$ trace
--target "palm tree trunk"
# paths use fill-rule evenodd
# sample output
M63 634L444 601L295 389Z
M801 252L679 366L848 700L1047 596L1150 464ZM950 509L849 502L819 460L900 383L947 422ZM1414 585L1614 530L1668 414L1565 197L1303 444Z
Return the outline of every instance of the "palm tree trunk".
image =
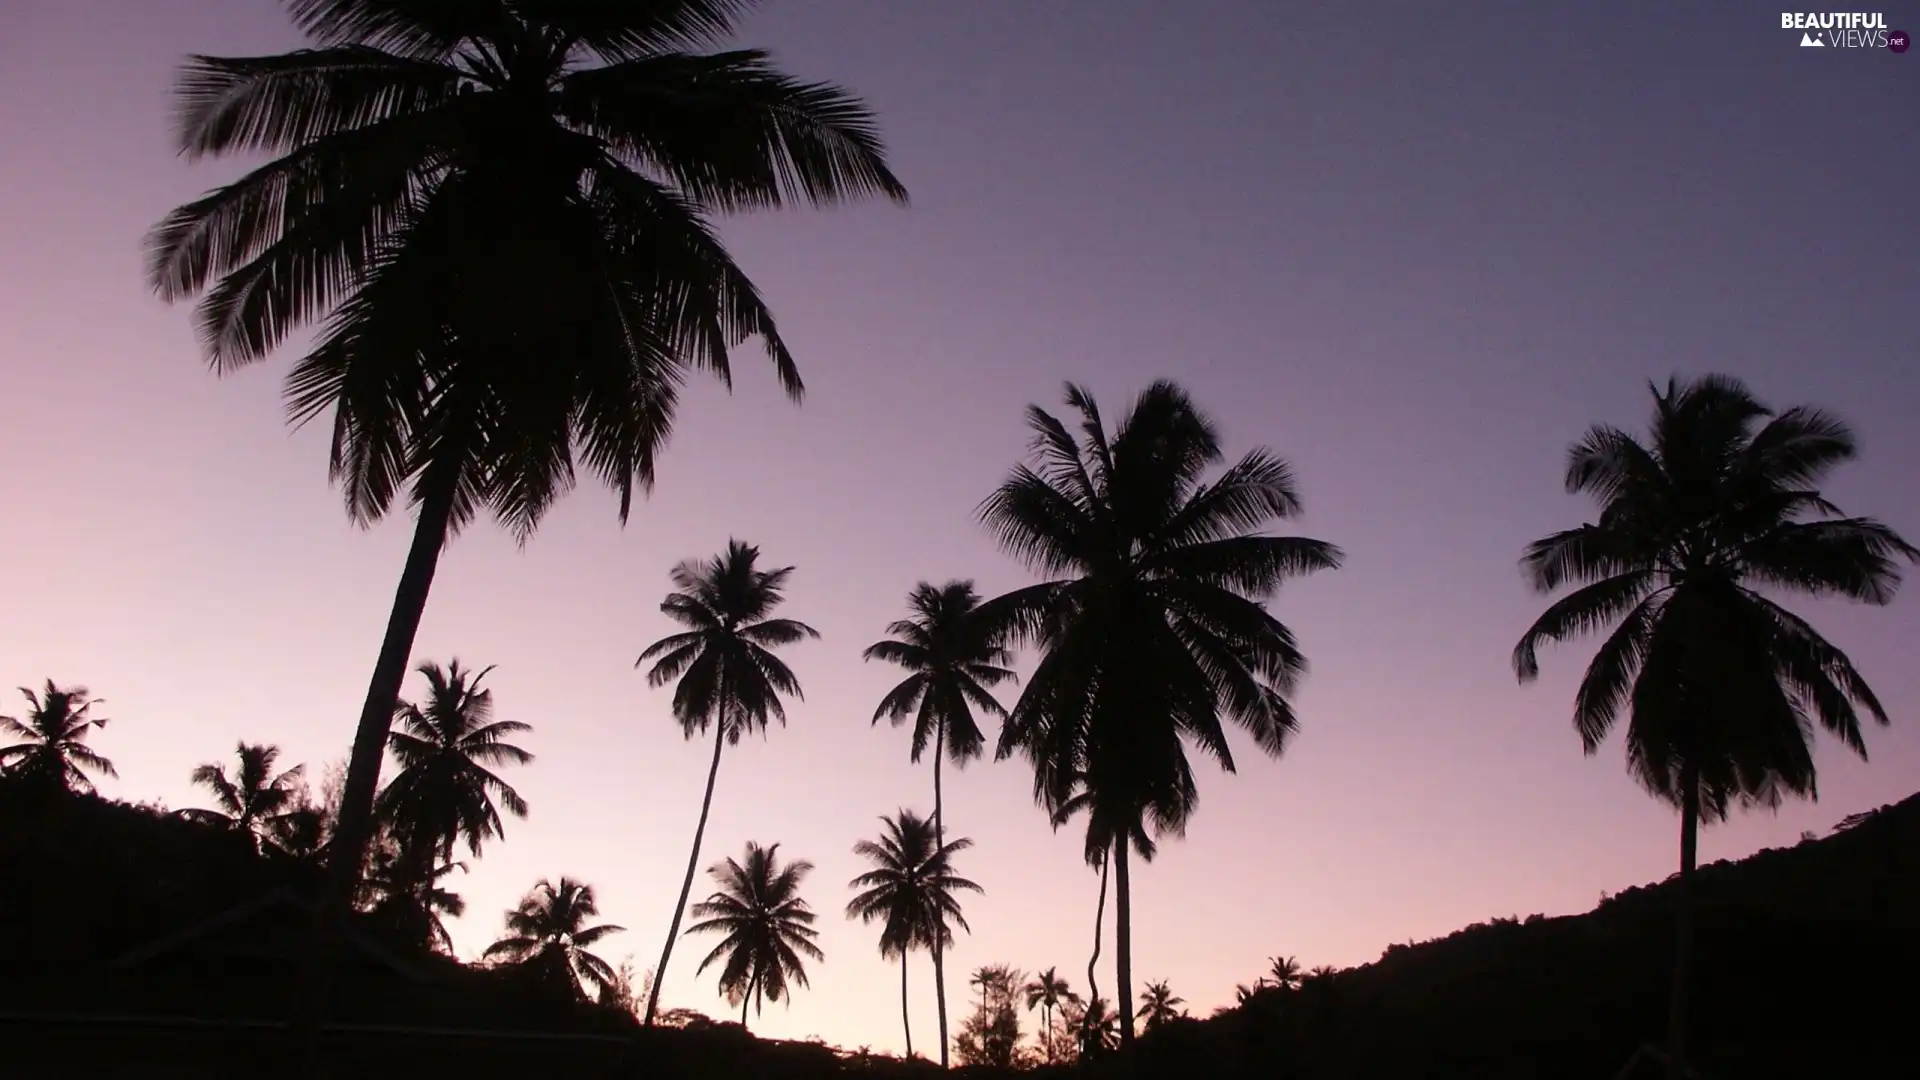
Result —
M707 823L726 731L725 715L714 720L716 733L713 754L701 810L682 888L673 913L668 934L649 995L644 1026L653 1027L661 988L664 982L672 949L679 930L696 871L705 827ZM743 1009L743 1027L745 1022Z
M759 974L757 970L750 979L749 987L743 996L742 1017L741 1023L745 1031L748 1026L748 1010L753 1001L754 990L759 980Z
M371 833L373 804L385 747L411 654L452 518L455 487L450 479L427 488L355 734L333 837L328 844L327 874L303 971L293 1030L312 1073L318 1074L320 1028L330 984L330 965L337 937L357 891L365 849Z
M903 949L901 953L901 965L902 969L901 990L903 1026L906 1043L906 1058L911 1059L913 1055L910 1020L908 1005L908 950Z
M1096 968L1102 945L1102 928L1107 890L1110 855L1102 858L1102 874L1096 909L1096 919L1093 949L1087 968L1087 975L1090 993L1086 1012L1082 1023L1081 1042L1083 1049L1089 1045L1093 1031L1093 1011L1099 999L1097 987Z
M1131 994L1130 904L1127 852L1128 839L1124 832L1115 839L1116 931L1116 1007L1119 1015L1122 1046L1130 1046L1134 1038L1134 1021Z
M936 991L940 1046L940 1065L944 1069L949 1067L949 1039L944 977L943 946L943 926L934 928L932 947L933 962L936 980ZM941 768L944 755L944 723L937 726L934 762L934 791L935 795L934 820L936 835L936 850L943 848L944 844Z
M1670 1001L1668 1052L1668 1072L1672 1080L1681 1080L1688 1075L1688 1003L1694 945L1695 901L1693 894L1693 878L1696 865L1699 810L1698 769L1689 763L1682 770L1682 806L1681 869L1676 891L1677 907L1676 947Z

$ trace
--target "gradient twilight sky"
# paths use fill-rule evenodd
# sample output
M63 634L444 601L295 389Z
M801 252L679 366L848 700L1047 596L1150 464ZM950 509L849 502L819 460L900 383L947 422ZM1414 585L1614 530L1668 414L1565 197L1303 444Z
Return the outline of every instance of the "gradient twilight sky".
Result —
M669 625L656 610L672 563L746 537L797 570L787 611L825 634L789 654L808 692L787 728L726 755L702 865L760 839L818 863L808 887L829 959L791 1006L770 1007L755 1030L898 1049L897 969L877 956L874 932L841 919L856 841L899 805L930 808L930 776L907 762L907 734L867 723L894 671L859 662L917 579L973 576L991 593L1028 580L973 522L972 511L1024 450L1021 408L1084 380L1113 414L1153 376L1175 376L1216 416L1234 454L1265 443L1296 464L1308 506L1297 530L1344 546L1349 568L1289 588L1275 607L1311 655L1300 739L1277 763L1242 741L1238 776L1206 772L1191 834L1134 875L1136 977L1167 980L1202 1014L1281 952L1340 966L1495 915L1575 912L1676 866L1676 818L1627 778L1618 742L1587 761L1569 722L1572 688L1591 648L1550 653L1540 685L1516 686L1508 651L1540 606L1514 568L1524 543L1590 513L1558 485L1564 447L1592 421L1645 424L1648 379L1717 369L1746 377L1767 400L1837 408L1861 432L1866 455L1830 486L1836 500L1920 538L1915 181L1920 175L1920 53L1799 48L1772 4L1347 5L793 1L750 17L741 36L800 75L844 82L875 106L915 204L738 219L725 233L776 309L811 389L795 410L748 351L732 399L708 385L690 396L657 493L622 531L607 492L583 486L521 551L496 527L473 528L445 556L415 655L492 665L499 716L532 722L536 763L510 777L534 808L456 884L471 906L454 934L467 955L493 940L503 911L539 876L575 875L597 886L607 918L630 928L603 951L653 963L679 882L707 762L631 664ZM325 431L287 432L277 396L287 357L223 380L202 367L185 308L163 308L141 285L139 238L168 208L237 173L231 162L188 166L169 153L165 88L183 53L275 53L299 44L277 5L261 0L10 0L0 8L0 499L13 513L0 564L0 681L81 681L107 700L98 744L120 767L106 794L194 806L188 771L248 738L319 766L344 754L400 567L410 522L357 531L325 482ZM978 842L960 868L986 886L950 966L957 1024L969 968L996 960L1084 975L1095 889L1076 829L1050 834L1018 761L948 773L950 826ZM1813 610L1897 714L1865 767L1822 743L1823 799L1707 831L1702 855L1735 858L1920 788L1920 598L1886 608ZM684 943L666 985L667 1003L725 1011ZM915 1027L931 1044L930 964L914 969ZM1920 5L1903 0L1887 23L1920 30Z

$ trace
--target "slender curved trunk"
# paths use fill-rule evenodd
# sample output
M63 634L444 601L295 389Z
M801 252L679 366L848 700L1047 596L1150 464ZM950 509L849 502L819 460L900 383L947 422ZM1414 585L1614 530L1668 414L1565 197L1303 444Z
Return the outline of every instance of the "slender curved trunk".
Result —
M715 719L715 743L700 814L681 891L671 919L669 931L649 994L643 1026L650 1027L654 1024L661 987L664 982L672 949L678 934L696 871L705 827L707 823L726 731L724 715ZM745 1022L743 1009L743 1027Z
M1116 1006L1119 1017L1122 1048L1132 1045L1135 1033L1131 994L1130 901L1127 853L1128 838L1123 833L1115 842L1116 936Z
M1092 953L1087 966L1087 975L1090 993L1086 1012L1083 1017L1080 1041L1083 1053L1092 1045L1094 1029L1094 1009L1100 999L1097 988L1096 967L1101 952L1102 938L1101 934L1108 883L1108 871L1111 864L1111 856L1103 857L1101 867L1102 874L1096 909L1095 933Z
M913 1055L911 1032L910 1017L908 1006L908 950L903 949L901 953L901 996L903 1027L906 1043L906 1058L911 1059Z
M321 1027L331 982L331 965L337 940L359 884L365 850L372 831L373 804L386 743L416 637L451 522L455 486L450 480L426 491L356 730L333 837L328 844L327 871L297 994L292 1031L311 1074L320 1075L319 1050Z
M759 982L759 973L757 969L750 981L747 991L743 996L742 1017L741 1023L745 1031L748 1027L748 1010L753 1001L755 989Z
M1676 949L1670 1000L1668 1055L1668 1072L1672 1080L1681 1080L1688 1076L1688 1004L1694 944L1695 904L1693 881L1697 858L1697 841L1699 810L1698 768L1690 764L1682 767L1682 788L1681 870L1677 888Z
M940 1047L940 1065L944 1069L949 1067L949 1045L947 1011L944 978L943 938L942 927L936 927L933 937L932 950L935 978ZM937 726L934 762L934 821L936 836L936 851L944 847L944 834L941 777L942 759L944 755L944 722Z

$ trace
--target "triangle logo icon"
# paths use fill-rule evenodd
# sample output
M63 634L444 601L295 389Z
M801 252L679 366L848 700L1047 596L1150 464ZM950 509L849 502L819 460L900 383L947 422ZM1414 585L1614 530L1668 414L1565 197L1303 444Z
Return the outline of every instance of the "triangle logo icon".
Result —
M1808 33L1803 33L1803 37L1800 43L1801 47L1824 47L1824 42Z

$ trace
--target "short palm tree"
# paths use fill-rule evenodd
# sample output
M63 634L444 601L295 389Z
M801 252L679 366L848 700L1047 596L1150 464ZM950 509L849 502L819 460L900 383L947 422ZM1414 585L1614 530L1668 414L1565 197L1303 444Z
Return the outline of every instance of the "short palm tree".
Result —
M1270 984L1282 990L1298 989L1304 971L1295 958L1290 956L1271 957L1269 973L1264 980Z
M893 817L881 817L886 831L878 842L863 840L854 845L854 853L868 860L875 868L852 879L848 887L863 890L847 905L847 914L868 923L882 920L881 955L901 959L902 1015L909 1057L912 1053L908 1004L907 955L915 948L942 949L953 941L951 923L971 932L954 893L961 891L984 892L977 883L953 873L952 855L971 846L972 841L964 837L941 845L931 822L904 808ZM948 1065L943 1002L941 1064Z
M979 512L1007 551L1049 579L991 601L981 609L988 627L1039 647L1041 659L1003 728L997 756L1023 751L1035 769L1035 797L1059 820L1077 808L1088 810L1087 860L1110 848L1116 889L1116 957L1123 1042L1132 1039L1129 848L1150 859L1153 832L1180 831L1194 810L1198 794L1182 741L1191 741L1230 772L1235 767L1221 719L1238 723L1267 755L1280 755L1297 723L1288 698L1307 666L1291 632L1264 609L1284 579L1341 564L1339 549L1318 540L1264 535L1258 528L1297 513L1301 504L1289 466L1268 451L1258 448L1207 481L1205 472L1223 459L1218 432L1182 389L1165 380L1149 385L1111 435L1090 393L1069 385L1066 402L1079 414L1081 437L1037 405L1027 412L1034 437L1032 465L1019 465Z
M465 899L442 884L442 880L455 871L466 872L465 862L446 863L421 872L410 859L400 855L398 847L376 855L366 875L367 892L371 894L370 913L411 942L452 956L453 943L444 919L462 917L466 909Z
M92 792L91 772L113 778L118 775L110 761L96 752L84 742L90 730L104 727L109 719L91 716L91 709L103 699L90 698L85 686L58 687L49 678L41 692L19 688L31 707L23 718L0 716L0 734L22 740L0 748L0 770L13 779L47 791Z
M699 973L723 959L719 987L729 1002L742 1005L741 1024L747 1026L747 1005L762 1006L765 999L779 1000L790 993L791 985L808 986L803 957L819 961L825 957L814 942L819 933L811 927L816 917L798 893L800 884L814 865L801 859L780 866L776 856L779 843L764 848L749 841L743 864L730 858L708 870L720 885L717 891L691 909L698 920L687 933L719 933L725 935L701 963Z
M506 917L507 935L490 946L483 954L490 959L537 966L538 973L582 1000L588 999L588 987L601 992L614 978L614 969L588 949L602 939L624 928L610 924L587 926L587 921L598 914L593 888L563 875L556 884L543 878Z
M1064 1004L1080 1002L1080 998L1070 987L1066 980L1058 975L1056 968L1051 967L1039 973L1022 987L1027 1009L1041 1008L1043 1015L1043 1049L1049 1064L1058 1058L1053 1043L1054 1029L1053 1015Z
M876 725L884 716L897 726L911 718L914 722L910 760L917 764L930 741L933 745L934 829L937 840L944 838L941 760L950 756L957 768L982 755L985 739L974 717L974 709L1004 719L1006 711L992 695L991 688L1014 679L1010 653L988 632L977 616L979 598L971 580L954 580L937 587L921 581L909 596L910 618L894 622L887 628L892 637L866 648L863 659L889 662L907 670L910 674L888 692L874 712ZM944 986L944 943L932 943L941 1037L943 1067L947 1064L947 1023Z
M671 708L687 740L713 729L714 748L689 860L647 1004L644 1023L653 1025L659 996L696 871L723 747L753 732L765 733L771 719L786 723L781 695L803 697L797 677L771 650L819 635L813 628L795 620L770 617L781 602L793 567L761 569L758 547L731 539L725 552L705 560L684 560L669 574L675 588L661 604L661 611L687 629L651 644L634 665L656 660L647 677L649 685L657 687L678 679Z
M1538 676L1538 648L1612 627L1587 668L1574 702L1574 723L1588 754L1596 753L1624 711L1628 768L1648 792L1680 809L1681 829L1678 936L1667 1053L1677 1076L1688 1061L1686 1005L1692 942L1692 886L1698 824L1724 820L1733 804L1777 806L1785 795L1815 796L1815 771L1810 744L1815 723L1864 758L1861 710L1884 726L1887 713L1846 655L1775 598L1780 593L1888 604L1901 580L1900 563L1920 554L1884 523L1843 515L1817 488L1833 469L1857 456L1856 438L1840 418L1806 405L1773 412L1736 378L1711 375L1655 388L1651 433L1646 443L1618 428L1598 424L1570 449L1564 484L1570 493L1591 495L1600 505L1598 520L1535 541L1521 562L1530 583L1543 594L1580 586L1551 604L1519 641L1512 662L1522 683Z
M525 818L529 806L492 768L530 763L534 756L506 739L532 729L526 722L493 720L493 692L480 686L491 667L476 672L463 668L456 658L444 668L430 661L416 669L428 680L428 694L422 703L399 702L388 745L400 768L378 798L378 810L413 863L423 872L451 861L455 843L464 840L471 855L479 856L484 841L504 835L500 807L515 817Z
M1089 1054L1116 1049L1120 1045L1116 1030L1118 1017L1111 1002L1103 997L1095 996L1076 1010L1078 1015L1071 1017L1081 1041L1081 1053Z
M1172 993L1166 980L1147 983L1144 989L1142 1003L1136 1014L1136 1018L1142 1021L1145 1029L1149 1031L1163 1023L1179 1018L1184 1015L1177 1007L1186 1003L1184 999Z
M871 112L846 90L787 77L760 51L697 52L730 36L744 0L679 0L613 5L547 0L284 0L310 47L274 57L191 57L176 83L177 147L184 156L269 159L240 178L172 211L149 235L149 284L167 301L201 297L197 322L210 364L222 374L261 360L301 325L323 319L322 330L289 375L285 394L293 421L332 416L331 470L357 523L377 521L405 490L419 517L355 733L327 904L344 911L368 836L382 753L443 544L483 509L524 538L575 480L577 461L618 491L623 521L635 494L651 485L684 377L697 368L730 380L728 347L760 335L784 387L797 398L802 382L766 305L712 230L711 213L907 194L888 169Z
M181 811L182 817L228 827L246 836L256 852L261 850L263 841L277 843L281 837L294 835L298 828L287 819L299 810L304 791L301 785L302 765L275 774L272 770L281 752L278 746L240 743L236 747L237 769L231 777L220 763L207 763L196 767L190 777L193 783L207 788L214 795L215 809L194 808Z

